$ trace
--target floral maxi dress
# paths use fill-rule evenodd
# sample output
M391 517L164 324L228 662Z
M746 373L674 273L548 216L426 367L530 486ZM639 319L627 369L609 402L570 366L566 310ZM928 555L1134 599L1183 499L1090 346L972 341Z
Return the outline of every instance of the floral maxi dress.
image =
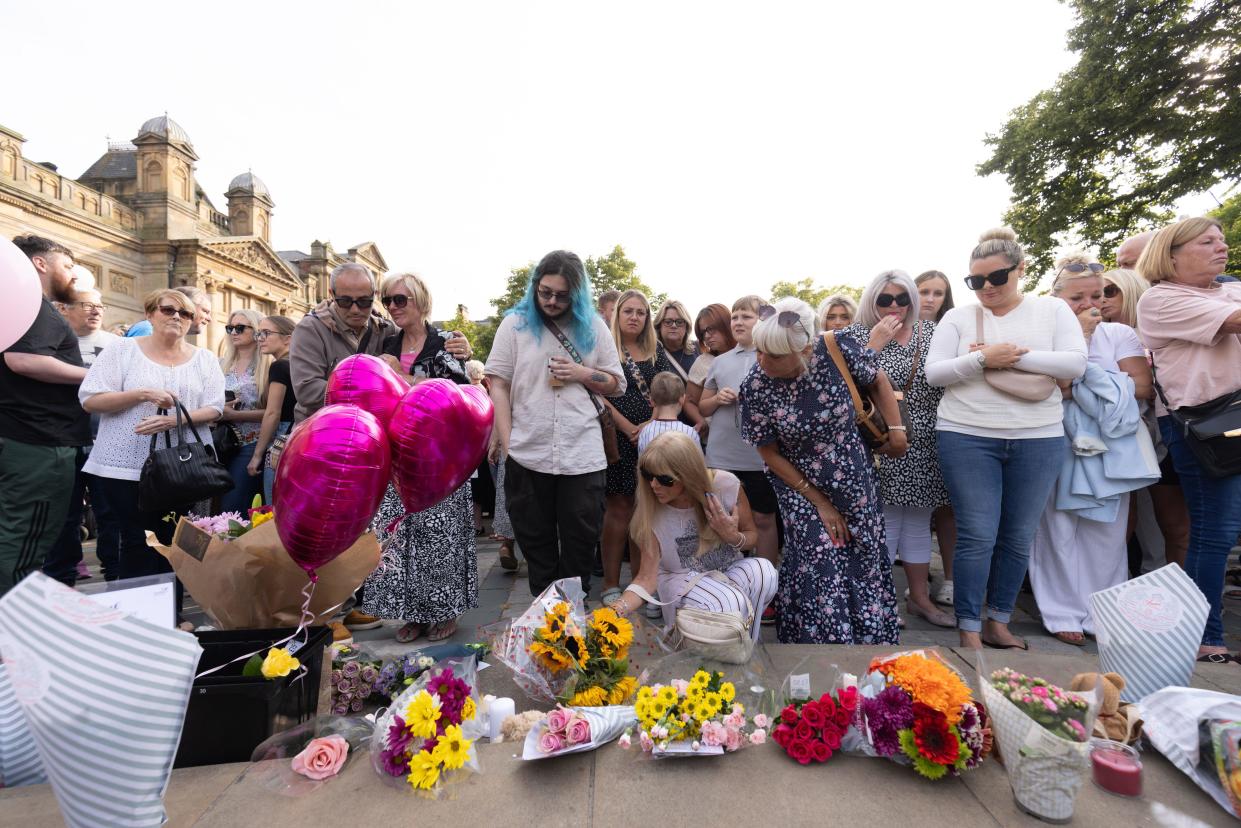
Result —
M781 455L796 467L816 489L828 496L845 520L852 538L845 546L834 547L815 507L768 469L767 474L777 494L786 535L779 575L777 635L781 643L898 644L898 615L885 538L884 520L872 458L858 434L850 392L819 338L807 371L794 379L771 378L756 365L743 381L740 396L743 438L758 448L775 442ZM838 338L846 362L859 387L873 384L879 372L876 357L849 337Z

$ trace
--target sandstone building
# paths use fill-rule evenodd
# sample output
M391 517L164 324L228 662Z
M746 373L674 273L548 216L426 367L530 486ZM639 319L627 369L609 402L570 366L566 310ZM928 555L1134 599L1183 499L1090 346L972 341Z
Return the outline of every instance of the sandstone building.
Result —
M74 252L77 262L92 271L106 307L105 327L143 319L142 299L148 291L165 286L195 285L208 292L214 311L212 324L197 344L215 349L224 337L223 327L233 309L253 308L264 314L283 314L296 319L328 295L327 274L340 263L357 260L379 275L389 270L375 243L366 242L339 254L327 242L313 241L309 251L277 251L270 245L274 202L265 184L250 171L234 177L224 195L226 207L220 212L196 181L194 173L198 157L187 132L167 115L148 119L131 142L109 144L106 152L75 180L60 174L52 164L35 162L23 156L24 137L0 125L0 234L7 238L32 232L61 242Z

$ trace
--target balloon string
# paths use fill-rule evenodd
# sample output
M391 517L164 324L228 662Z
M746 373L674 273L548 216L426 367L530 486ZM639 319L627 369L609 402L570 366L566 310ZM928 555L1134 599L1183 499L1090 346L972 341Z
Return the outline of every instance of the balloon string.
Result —
M386 535L392 535L394 531L406 518L410 516L411 512L405 512L393 519L387 526L384 531Z

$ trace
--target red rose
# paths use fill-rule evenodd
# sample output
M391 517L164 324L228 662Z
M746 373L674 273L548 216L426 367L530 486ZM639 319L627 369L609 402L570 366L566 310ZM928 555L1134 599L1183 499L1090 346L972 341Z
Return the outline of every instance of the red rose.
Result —
M842 731L838 729L830 723L823 731L822 736L822 742L834 751L839 749L842 741Z
M824 694L819 701L820 707L825 717L831 719L835 714L837 704L830 694Z
M830 759L834 751L821 741L817 741L812 744L811 748L814 760L821 763Z
M797 740L802 740L807 741L816 738L816 729L811 727L808 722L803 719L793 729L793 738Z
M814 750L811 742L803 740L795 740L792 741L787 750L788 755L801 764L805 765L810 763L814 757Z
M844 708L851 714L856 708L858 703L858 691L856 687L851 687L838 690L837 697L838 706Z
M802 721L815 729L821 729L826 722L829 714L825 714L824 710L817 702L810 702L803 706L801 713Z
M838 707L833 722L837 727L844 729L849 725L852 717L852 711L848 711L842 707Z
M785 724L794 725L799 721L799 715L797 710L793 705L789 705L781 712L781 719Z
M793 737L793 729L785 724L780 724L772 731L772 739L781 747L787 750Z

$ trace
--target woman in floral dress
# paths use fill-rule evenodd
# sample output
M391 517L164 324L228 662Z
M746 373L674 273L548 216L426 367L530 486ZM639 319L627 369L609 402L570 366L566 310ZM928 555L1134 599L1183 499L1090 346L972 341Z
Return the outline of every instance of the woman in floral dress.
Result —
M815 312L804 302L792 298L779 300L753 330L759 362L744 381L740 394L743 437L759 449L776 492L785 529L785 545L779 573L777 634L781 643L897 644L898 616L884 532L884 521L872 459L857 432L853 403L845 382L815 330ZM887 423L899 423L899 413L892 389L875 356L848 336L838 338L846 363L859 388L869 387ZM906 434L895 429L885 450L892 456L902 456L907 446Z

